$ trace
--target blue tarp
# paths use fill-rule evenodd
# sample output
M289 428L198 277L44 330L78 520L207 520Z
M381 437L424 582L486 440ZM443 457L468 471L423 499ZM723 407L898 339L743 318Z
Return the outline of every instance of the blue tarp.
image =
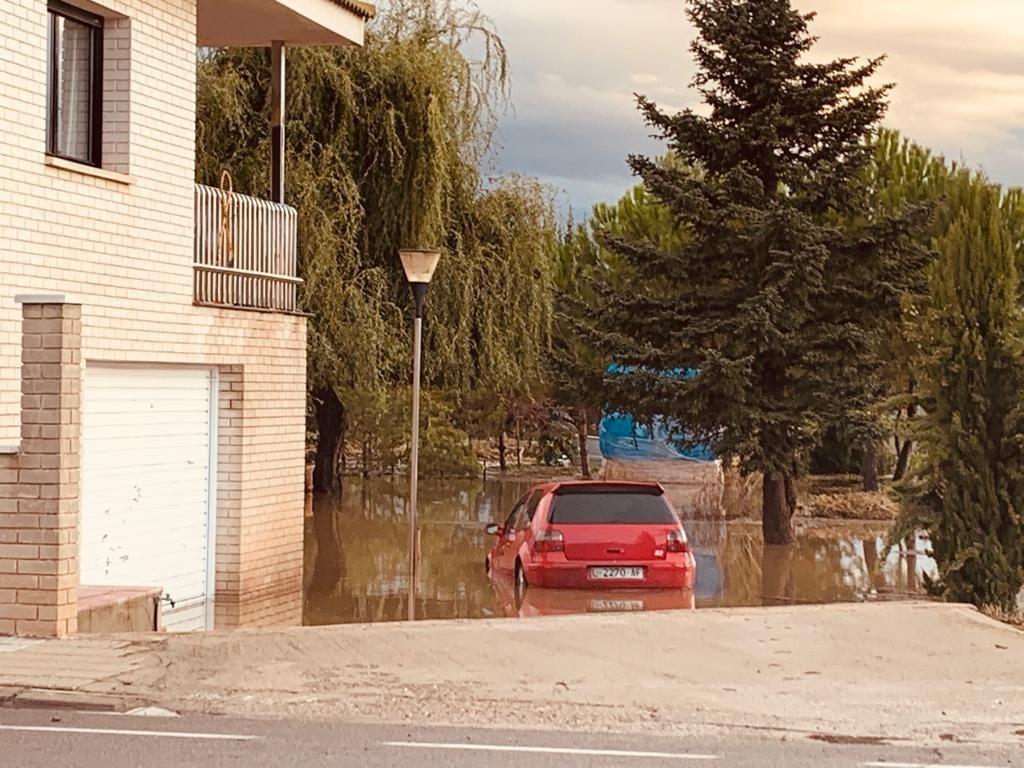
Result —
M668 431L660 420L655 420L653 430L644 425L637 424L631 416L619 414L608 414L601 421L599 431L601 455L606 459L625 461L663 460L713 461L715 457L708 447L700 445L687 449L682 449L670 440Z
M632 417L622 414L608 414L602 419L599 430L601 455L607 459L625 461L666 460L712 461L716 458L708 447L700 445L684 449L669 438L669 432L662 419L655 419L653 428L636 424ZM673 379L691 379L696 375L696 371L680 369L662 374ZM631 369L612 364L607 370L610 374L627 372Z

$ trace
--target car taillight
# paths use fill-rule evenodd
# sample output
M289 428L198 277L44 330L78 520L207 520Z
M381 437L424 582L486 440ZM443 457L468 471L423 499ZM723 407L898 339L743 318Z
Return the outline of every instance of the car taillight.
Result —
M668 535L666 548L667 552L685 553L689 551L688 543L684 531L680 530L669 531Z
M564 551L564 538L561 532L556 530L548 529L539 532L535 537L533 547L534 551L539 553L556 552L560 552Z

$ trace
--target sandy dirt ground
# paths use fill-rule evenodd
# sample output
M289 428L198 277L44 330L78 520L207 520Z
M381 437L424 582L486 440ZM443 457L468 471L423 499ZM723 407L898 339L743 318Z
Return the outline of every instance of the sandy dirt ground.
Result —
M624 615L586 615L538 619L385 624L110 639L120 650L126 671L84 688L129 693L181 711L236 715L489 726L684 733L707 728L745 729L824 734L837 740L897 739L916 744L963 742L1024 743L1024 632L987 618L968 607L919 602L688 611Z

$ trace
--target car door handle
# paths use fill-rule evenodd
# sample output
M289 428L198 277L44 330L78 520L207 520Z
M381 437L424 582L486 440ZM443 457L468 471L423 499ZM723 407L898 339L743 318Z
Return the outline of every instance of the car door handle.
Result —
M624 553L624 549L622 548L610 548L605 551L609 554L622 554Z

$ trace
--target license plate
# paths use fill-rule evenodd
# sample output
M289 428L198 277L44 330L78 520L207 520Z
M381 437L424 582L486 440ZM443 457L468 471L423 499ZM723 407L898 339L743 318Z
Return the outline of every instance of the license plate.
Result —
M612 612L635 611L642 611L645 603L641 600L592 600L590 604L590 610L594 612Z
M644 577L644 569L641 567L591 567L589 570L589 577L594 580L642 580Z

